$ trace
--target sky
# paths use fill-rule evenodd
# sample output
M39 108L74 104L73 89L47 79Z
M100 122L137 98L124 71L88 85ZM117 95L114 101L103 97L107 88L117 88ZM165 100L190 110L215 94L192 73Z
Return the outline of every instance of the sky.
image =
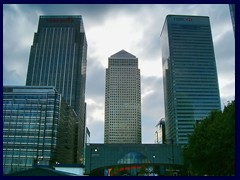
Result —
M112 55L123 49L137 57L139 61L139 67L141 74L141 91L142 113L142 143L154 143L155 137L156 125L160 119L164 117L164 100L163 91L162 68L161 46L160 35L166 15L171 14L209 16L211 25L217 69L222 109L227 103L235 98L235 40L230 15L228 4L122 4L45 4L3 4L3 85L25 85L30 49L33 42L33 35L37 31L39 15L82 15L88 44L87 59L86 97L87 106L87 116L86 123L91 133L90 143L104 143L104 120L105 86L105 74L108 63L108 58Z

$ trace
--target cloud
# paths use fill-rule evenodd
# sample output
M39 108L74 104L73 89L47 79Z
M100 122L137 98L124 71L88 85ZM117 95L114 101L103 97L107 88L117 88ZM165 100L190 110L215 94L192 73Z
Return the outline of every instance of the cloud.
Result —
M226 97L222 97L221 100L221 109L223 110L225 106L229 105L227 104L233 101L234 99L235 101L235 96L224 96Z
M227 83L220 89L221 103L221 108L223 109L225 105L227 105L229 101L231 101L235 99L235 79L230 80L228 83Z
M143 98L142 103L142 110L143 108L142 115L142 120L145 121L149 121L149 119L154 119L155 123L161 118L165 116L164 112L163 99L163 94L162 94L157 91L153 91L155 92L152 92L145 97Z
M4 59L3 63L4 67L3 80L4 84L13 85L25 85L25 81L26 77L29 55L30 51L30 47L33 40L33 35L36 28L37 21L38 17L38 12L29 11L25 11L18 5L4 5L3 20L3 59Z
M89 122L88 127L90 131L90 143L103 143L104 141L104 123L100 121L95 121L93 122Z
M100 96L104 96L105 90L105 67L102 66L99 62L94 59L96 58L88 58L87 65L87 77L86 88L86 92L87 96L91 97L96 100L101 100L97 98Z
M141 90L142 96L142 141L146 143L154 143L154 137L155 127L158 122L161 118L165 117L164 110L164 105L163 96L164 98L163 91L163 85L162 78L156 77L146 77L142 76L141 78L142 82L142 86Z
M111 16L105 20L103 24L94 26L90 28L89 28L87 33L89 38L88 37L89 43L90 45L91 43L91 48L89 45L89 56L93 56L97 57L97 58L104 67L107 67L107 58L111 56L113 54L123 49L124 49L131 52L132 54L136 54L136 49L134 48L139 41L139 39L141 39L143 35L141 31L136 31L136 30L135 19L132 17L127 16L127 14L123 15L119 15Z
M215 51L215 55L218 72L220 79L225 78L230 78L234 77L235 69L235 44L231 42L235 41L234 40L232 34L232 30L228 29L222 33L220 37L215 41L215 48L214 46Z
M95 121L93 120L100 121L98 120L103 121L104 117L103 116L104 110L103 112L104 107L105 87L105 68L99 64L98 63L98 62L93 59L89 58L88 60L87 67L87 73L86 92L87 112L88 118L89 116L89 121ZM102 112L99 111L103 110L102 111Z
M88 108L87 112L89 111L88 117L87 117L89 122L99 121L103 122L104 116L104 112L102 111L104 108L104 103L93 100L94 99L87 98L86 100Z
M25 77L20 74L15 70L7 70L3 64L3 84L6 85L23 85L22 82L25 82L26 77Z

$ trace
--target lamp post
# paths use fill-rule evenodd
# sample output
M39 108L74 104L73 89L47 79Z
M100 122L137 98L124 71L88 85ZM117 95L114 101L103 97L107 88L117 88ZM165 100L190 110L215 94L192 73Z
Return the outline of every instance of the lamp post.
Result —
M89 174L91 174L92 162L93 151L96 152L99 150L96 148L90 148L90 169L89 167L90 171L89 169Z
M155 160L156 156L155 155L151 156L153 157L153 168L155 165Z
M155 175L155 160L156 156L154 154L153 156L153 172Z

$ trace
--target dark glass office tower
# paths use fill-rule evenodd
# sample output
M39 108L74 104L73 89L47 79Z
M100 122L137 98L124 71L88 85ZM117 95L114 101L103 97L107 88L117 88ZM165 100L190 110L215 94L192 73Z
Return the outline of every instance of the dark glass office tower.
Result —
M164 90L165 115L166 131L166 139L167 143L186 144L188 143L188 135L192 133L196 124L205 117L213 110L217 109L220 110L220 100L217 74L215 58L211 30L209 17L201 16L191 16L167 15L161 35L162 55L163 78Z
M40 16L38 29L34 36L33 44L31 48L26 84L28 86L54 86L62 95L68 104L73 107L78 116L78 124L79 128L78 133L78 163L82 158L79 154L83 154L83 147L85 127L85 88L86 74L87 52L87 43L83 23L82 16Z

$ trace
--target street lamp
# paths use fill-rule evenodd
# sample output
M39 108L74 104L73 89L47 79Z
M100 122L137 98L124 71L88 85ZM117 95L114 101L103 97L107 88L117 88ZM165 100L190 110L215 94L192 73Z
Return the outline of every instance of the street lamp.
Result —
M153 156L153 173L155 173L155 160L156 156L154 154Z
M155 162L155 155L151 156L153 157L153 165Z
M90 148L90 166L89 170L90 168L89 172L91 175L92 162L93 151L96 152L98 151L98 148Z

